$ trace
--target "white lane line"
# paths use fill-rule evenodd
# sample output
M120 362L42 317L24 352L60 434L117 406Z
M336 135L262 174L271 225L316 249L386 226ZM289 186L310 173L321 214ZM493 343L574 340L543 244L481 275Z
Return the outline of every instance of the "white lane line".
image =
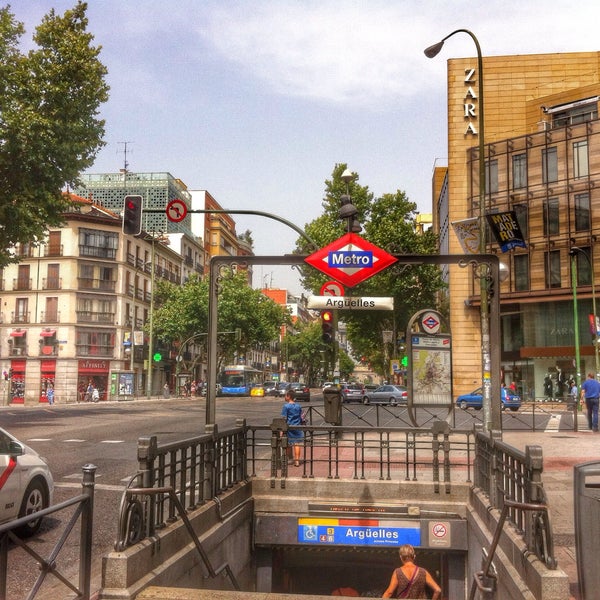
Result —
M101 443L108 444L116 444L125 443L125 441L123 440L103 440L99 442Z
M52 439L50 438L30 438L26 441L31 442L45 442L52 441Z
M74 438L72 439L68 439L62 441L65 443L82 443L87 441L88 440Z
M112 491L123 492L124 488L122 485L99 484L95 484L94 488L95 490ZM81 484L76 483L64 482L55 482L54 485L56 487L74 489L81 489Z

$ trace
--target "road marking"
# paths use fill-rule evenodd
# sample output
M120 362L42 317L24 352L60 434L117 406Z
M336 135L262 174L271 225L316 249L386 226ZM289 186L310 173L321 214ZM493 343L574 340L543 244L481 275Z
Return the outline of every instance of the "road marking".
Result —
M50 438L30 438L26 441L31 442L45 442L52 441L52 439Z
M68 443L82 443L86 441L87 440L74 438L75 439L69 439L63 440L63 442Z
M560 421L561 417L559 415L551 414L546 426L544 430L545 434L547 432L554 432L559 431L560 425Z
M114 444L125 443L125 441L123 440L103 440L99 442L101 443L110 444Z

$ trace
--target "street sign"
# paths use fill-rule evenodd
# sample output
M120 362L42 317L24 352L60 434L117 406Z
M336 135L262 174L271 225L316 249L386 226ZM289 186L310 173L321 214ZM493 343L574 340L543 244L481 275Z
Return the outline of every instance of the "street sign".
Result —
M173 222L180 222L186 218L188 210L187 206L183 200L179 199L175 199L170 201L167 205L166 210L166 215L169 220Z
M397 259L382 249L365 240L355 233L349 232L335 241L307 257L304 261L322 272L347 286L352 287L376 274L397 261Z
M326 309L357 310L393 310L394 305L394 301L393 297L356 297L346 296L342 297L328 296L309 296L307 303L307 308L312 309Z
M323 296L344 296L345 291L343 286L339 282L335 281L329 281L321 286L320 293Z

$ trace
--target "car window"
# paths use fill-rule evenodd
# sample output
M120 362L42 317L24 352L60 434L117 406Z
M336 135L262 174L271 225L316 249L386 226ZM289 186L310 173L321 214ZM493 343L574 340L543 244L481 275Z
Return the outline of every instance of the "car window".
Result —
M10 451L10 444L11 438L8 437L5 433L0 431L0 454L8 454Z

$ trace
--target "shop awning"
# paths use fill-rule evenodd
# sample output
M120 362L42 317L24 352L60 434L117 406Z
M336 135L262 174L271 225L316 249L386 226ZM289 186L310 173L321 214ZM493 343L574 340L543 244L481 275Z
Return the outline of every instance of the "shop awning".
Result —
M57 330L53 330L47 329L49 330L43 330L40 334L41 337L51 337L55 335L56 331Z
M10 333L10 336L15 337L21 337L25 335L27 331L23 330L15 330Z

